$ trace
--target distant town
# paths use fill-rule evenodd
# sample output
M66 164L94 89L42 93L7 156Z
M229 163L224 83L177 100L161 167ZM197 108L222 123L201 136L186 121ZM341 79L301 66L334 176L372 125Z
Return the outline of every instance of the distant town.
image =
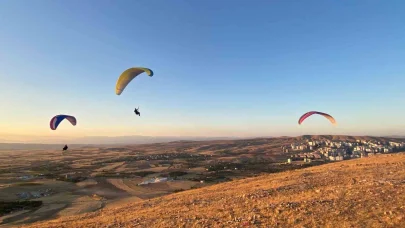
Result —
M300 160L304 160L304 162L311 162L311 160L320 160L318 159L333 161L339 161L354 158L358 158L376 155L377 154L397 152L405 150L405 142L381 141L376 140L372 141L358 139L355 142L335 140L306 140L302 142L296 142L289 145L282 146L283 153L292 153L291 157L288 162Z

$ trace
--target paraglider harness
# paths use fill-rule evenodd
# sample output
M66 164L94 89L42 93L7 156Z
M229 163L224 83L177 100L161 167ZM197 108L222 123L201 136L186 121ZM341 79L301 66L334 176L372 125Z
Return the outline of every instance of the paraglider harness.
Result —
M63 152L64 151L68 149L68 146L66 144L63 148Z
M134 111L136 115L140 116L140 112L138 111L139 107L137 109L136 107Z

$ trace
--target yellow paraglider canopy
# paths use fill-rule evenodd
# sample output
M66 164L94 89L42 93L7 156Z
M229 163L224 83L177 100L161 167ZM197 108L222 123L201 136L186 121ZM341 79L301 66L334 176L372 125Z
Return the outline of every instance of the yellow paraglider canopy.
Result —
M133 67L135 68L130 68L124 71L120 76L117 81L116 86L116 94L119 95L121 94L126 87L135 77L144 72L148 74L148 76L153 76L153 72L152 70L148 68L138 67Z

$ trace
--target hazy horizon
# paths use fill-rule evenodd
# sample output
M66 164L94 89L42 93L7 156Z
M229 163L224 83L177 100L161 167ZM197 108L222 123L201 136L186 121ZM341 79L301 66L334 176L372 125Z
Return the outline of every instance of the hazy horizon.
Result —
M72 137L44 136L28 136L23 137L18 135L11 137L10 136L6 137L0 135L0 144L46 144L85 144L89 145L106 144L145 144L150 143L171 142L181 140L193 140L197 141L206 140L234 140L243 139L266 138L288 137L292 137L303 136L298 134L296 135L288 135L266 136L265 135L259 136L243 137L211 136L150 136L138 135L116 136L94 136ZM346 135L349 136L360 136L383 137L397 137L401 138L405 137L405 135L384 135L374 134L364 135L359 134L355 135ZM340 135L338 134L330 134L333 135Z
M157 137L250 137L329 134L340 135L405 135L404 109L405 57L404 1L368 1L342 2L309 1L301 2L277 1L257 1L253 4L243 0L227 1L133 1L125 0L114 2L100 0L96 3L83 1L30 1L0 1L0 16L6 23L0 23L0 81L1 98L0 107L0 139L31 141L40 140L61 142L83 137L129 136L138 135ZM149 67L155 72L154 77L141 75L132 81L119 97L114 92L117 77L128 68L137 66ZM56 114L68 114L77 117L77 127L64 120L54 132L49 127L49 120ZM323 116L311 116L301 126L296 122L303 113L315 110L331 114L339 124L333 126ZM132 109L140 106L141 117L135 116Z
M58 144L62 143L79 144L102 144L106 141L111 144L122 143L129 143L133 140L135 140L134 143L147 142L151 141L162 142L166 142L175 140L179 140L186 139L184 140L193 139L197 139L195 140L204 139L234 139L243 138L245 137L238 137L204 136L165 136L152 136L138 135L116 136L84 136L72 137L50 136L22 136L18 135L10 136L0 136L0 143L31 143ZM246 137L247 138L251 137Z

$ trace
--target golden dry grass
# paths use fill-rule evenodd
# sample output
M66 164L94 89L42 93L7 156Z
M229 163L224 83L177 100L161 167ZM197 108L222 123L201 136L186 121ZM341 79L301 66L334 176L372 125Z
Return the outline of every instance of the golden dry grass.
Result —
M145 201L130 203L117 208L103 209L99 211L70 217L62 217L58 219L24 226L41 228L46 227L405 227L405 153L374 156L372 157L340 162L303 169L239 180L165 196Z

